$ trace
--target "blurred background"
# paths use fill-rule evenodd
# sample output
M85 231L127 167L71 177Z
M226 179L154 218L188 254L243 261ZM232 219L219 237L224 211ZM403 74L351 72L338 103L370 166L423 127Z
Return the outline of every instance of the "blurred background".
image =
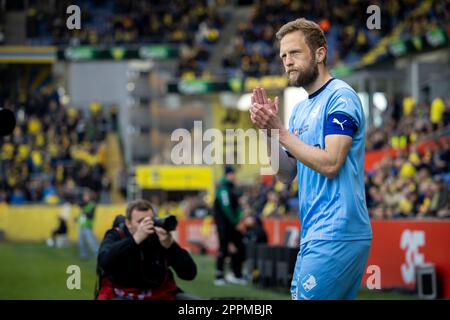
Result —
M308 96L302 88L288 88L274 34L285 23L301 16L313 20L324 30L328 43L328 65L333 75L351 84L361 98L367 121L365 176L367 204L374 232L374 242L368 264L380 269L379 288L373 288L370 267L363 279L360 299L383 299L450 298L450 192L450 5L448 1L390 0L386 1L332 0L299 1L289 0L231 1L217 0L155 1L125 0L60 1L52 0L0 0L0 107L14 112L18 123L13 133L0 139L0 299L91 299L95 281L95 257L80 262L77 254L78 218L83 193L89 192L96 205L94 232L99 242L117 215L124 213L127 201L144 197L157 205L159 216L176 215L179 223L175 236L179 242L193 253L202 271L194 282L180 282L183 289L205 298L289 299L289 284L299 239L297 180L287 187L271 176L259 175L265 159L260 157L255 165L238 160L238 150L249 157L250 141L213 142L217 150L234 159L244 216L240 226L248 244L246 270L251 283L244 288L232 285L212 289L214 258L218 245L212 214L215 187L223 173L223 164L206 164L203 160L191 165L175 165L172 151L180 141L171 137L174 130L183 129L189 134L193 159L200 159L207 142L203 135L207 129L254 129L249 117L250 93L257 86L264 86L269 94L281 98L280 116L286 125L294 105ZM82 290L69 290L66 286L66 267L73 264L82 266ZM379 9L379 28L369 29L367 7L375 4ZM267 242L258 243L251 235L259 219L267 236ZM70 30L74 11L66 11L71 4L79 7L80 28ZM53 234L63 224L65 232ZM204 148L193 148L195 142Z

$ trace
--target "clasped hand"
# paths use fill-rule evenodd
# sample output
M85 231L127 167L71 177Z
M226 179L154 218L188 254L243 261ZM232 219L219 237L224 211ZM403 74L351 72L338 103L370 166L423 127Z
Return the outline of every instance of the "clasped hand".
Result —
M277 96L274 101L268 98L264 88L255 88L251 97L251 106L249 110L252 123L253 123L260 129L268 129L268 135L271 135L271 130L283 130L284 128L283 124L278 116L279 106L279 99Z

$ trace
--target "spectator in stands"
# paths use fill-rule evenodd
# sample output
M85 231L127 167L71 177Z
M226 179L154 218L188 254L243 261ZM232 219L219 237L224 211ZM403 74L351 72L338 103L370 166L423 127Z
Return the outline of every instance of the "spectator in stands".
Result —
M421 201L417 215L418 218L427 218L432 217L431 204L431 200L433 196L433 192L434 188L433 184L431 180L428 180L420 184L420 190L422 201Z
M279 195L275 192L273 191L269 191L267 195L267 201L262 211L262 217L278 217L283 214L284 214L284 208L280 206Z
M249 193L249 191L246 191L240 199L240 205L242 209L243 217L253 216L256 215L255 211L253 207L250 202Z
M204 218L209 215L210 215L211 211L210 209L204 200L204 195L198 195L193 198L193 203L190 209L189 216L189 217L194 218Z
M15 188L10 200L11 205L22 205L26 203L25 197L23 191L19 188L17 187Z
M443 100L439 96L432 101L430 111L430 122L431 122L433 126L433 130L437 131L436 130L443 125L443 118L445 110L445 105Z
M68 227L67 223L70 217L71 213L71 203L68 201L64 203L61 212L58 217L58 224L57 228L52 231L51 236L47 241L47 245L51 247L56 247L60 248L66 245L67 241Z
M290 190L288 196L285 206L286 208L286 215L293 217L298 217L300 212L299 211L299 205L298 200L299 202L298 195L298 191L296 190Z
M437 176L432 187L432 191L433 193L431 197L430 204L428 210L427 215L439 218L450 218L450 194L449 187L442 177Z
M433 163L434 173L436 174L445 173L450 171L450 140L446 139L437 142L438 146L436 151L433 156Z
M245 245L250 244L262 244L267 243L268 239L267 234L265 230L261 219L255 216L247 216L244 220L244 227L243 242Z
M450 123L450 98L446 100L446 105L444 113L443 118L444 127L448 127Z

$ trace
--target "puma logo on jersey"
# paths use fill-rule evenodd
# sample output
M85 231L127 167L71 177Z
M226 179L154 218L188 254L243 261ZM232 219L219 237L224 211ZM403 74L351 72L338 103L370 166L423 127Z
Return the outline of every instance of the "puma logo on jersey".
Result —
M335 118L334 117L332 122L340 125L343 131L344 129L343 124L348 120L344 120L341 124L341 122L339 122L339 120Z

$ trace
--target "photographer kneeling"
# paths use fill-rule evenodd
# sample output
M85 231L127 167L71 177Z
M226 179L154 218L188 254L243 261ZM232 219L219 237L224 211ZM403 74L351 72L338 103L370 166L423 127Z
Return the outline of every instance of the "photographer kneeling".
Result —
M155 226L154 218L155 212L150 202L143 200L136 200L129 204L126 211L125 223L119 228L113 228L107 231L100 247L98 258L98 270L100 277L100 288L96 298L100 300L117 299L164 300L172 300L177 299L182 300L199 299L183 293L176 285L170 266L182 280L194 280L197 270L195 263L189 253L175 242L171 234L163 228Z

